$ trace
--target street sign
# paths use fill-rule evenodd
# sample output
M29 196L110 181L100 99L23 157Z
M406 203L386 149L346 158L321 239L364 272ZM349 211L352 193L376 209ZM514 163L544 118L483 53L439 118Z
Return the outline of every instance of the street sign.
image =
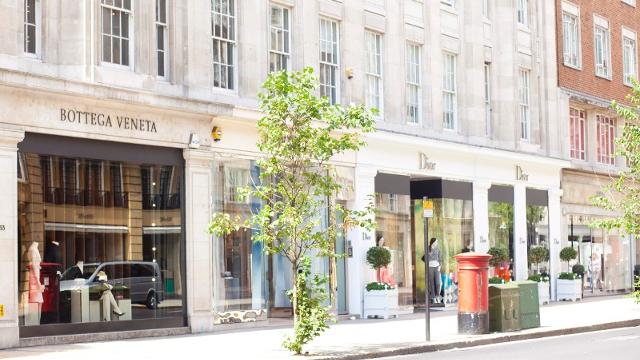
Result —
M428 218L432 218L433 216L433 200L423 199L423 217Z

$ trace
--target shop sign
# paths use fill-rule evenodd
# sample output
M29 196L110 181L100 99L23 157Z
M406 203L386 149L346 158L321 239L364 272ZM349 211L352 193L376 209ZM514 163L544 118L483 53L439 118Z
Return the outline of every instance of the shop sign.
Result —
M423 217L428 218L432 218L433 216L433 200L425 199L423 201Z
M0 224L0 231L4 231L6 230L6 226L4 224Z
M135 130L140 132L157 133L157 129L155 121L141 118L93 112L89 111L82 111L74 109L68 109L60 108L60 121L73 124L85 125L89 125L98 127L115 128L127 130Z
M518 165L516 165L516 180L521 181L528 181L529 179L529 174L525 173L523 169Z
M420 161L419 168L422 170L435 170L436 164L435 162L431 161L429 161L429 159L427 155L423 153L420 153Z

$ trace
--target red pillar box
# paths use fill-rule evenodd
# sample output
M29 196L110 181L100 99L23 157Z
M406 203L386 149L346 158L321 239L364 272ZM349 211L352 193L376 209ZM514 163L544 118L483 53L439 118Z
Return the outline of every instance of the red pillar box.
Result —
M488 292L488 276L489 260L492 255L477 253L464 253L454 256L458 264L458 332L461 334L482 334L489 333Z

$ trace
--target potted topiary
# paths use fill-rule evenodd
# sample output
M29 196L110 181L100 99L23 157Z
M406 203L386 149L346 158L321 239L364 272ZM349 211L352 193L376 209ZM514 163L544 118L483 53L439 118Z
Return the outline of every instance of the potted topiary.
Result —
M376 271L376 282L372 282L367 285L364 292L364 306L363 315L365 318L372 317L381 317L386 319L392 316L398 317L398 291L394 280L387 267L391 262L391 254L389 250L382 246L374 246L367 251L366 258L367 263Z
M560 274L557 280L556 290L557 300L569 300L573 301L582 299L582 276L573 272L568 271L560 273ZM565 247L560 252L560 260L567 262L567 270L569 270L570 262L577 257L577 251L571 247ZM584 268L582 268L582 272L584 272Z
M492 256L489 262L490 266L493 266L494 270L494 276L502 278L506 282L510 281L509 264L509 253L508 249L502 246L496 246L490 248L487 253Z
M538 281L538 286L539 304L549 303L550 299L550 289L549 278L547 274L540 273L539 264L549 261L549 250L542 246L532 246L528 251L528 261L530 265L534 265L536 268L536 272L533 276L537 276L534 281Z

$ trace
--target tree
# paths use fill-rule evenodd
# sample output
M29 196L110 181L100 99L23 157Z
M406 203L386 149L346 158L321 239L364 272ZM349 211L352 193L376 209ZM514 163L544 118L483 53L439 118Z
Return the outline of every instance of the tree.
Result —
M303 345L327 329L327 321L331 319L330 308L324 305L326 301L326 276L312 275L310 258L314 256L333 258L337 256L334 246L338 232L354 227L373 228L375 219L373 201L364 209L351 211L334 202L334 196L342 187L335 179L330 162L335 156L350 151L357 151L366 145L363 137L374 130L373 110L367 110L361 105L352 105L345 107L330 104L325 97L317 97L318 82L311 67L298 72L279 72L269 74L259 95L260 108L264 115L257 123L259 139L256 147L265 155L257 161L261 169L259 185L241 190L243 198L250 196L262 202L262 207L247 219L233 218L227 213L215 213L209 227L210 233L220 237L243 227L257 229L252 240L262 243L265 252L271 255L279 254L289 261L291 268L291 279L294 287L289 293L292 304L295 336L286 340L282 345L300 355ZM318 214L329 213L329 225L323 228ZM335 213L341 213L342 223L336 224Z
M577 256L577 252L573 247L569 246L562 249L561 250L559 256L561 260L566 262L567 264L567 270L569 273L570 269L570 261L574 260Z
M635 235L640 234L640 188L639 184L640 180L640 129L639 124L640 102L640 83L632 78L632 92L626 96L629 105L622 105L613 100L611 107L619 116L620 120L624 122L621 134L615 141L615 155L622 157L626 160L626 167L619 171L609 184L603 187L602 192L591 198L592 203L605 209L621 213L619 217L594 221L589 225L594 228L620 229L628 234ZM636 300L640 303L640 293L636 291Z
M534 246L528 249L528 260L529 264L536 265L536 269L539 274L539 264L545 262L549 261L549 250L543 246Z

